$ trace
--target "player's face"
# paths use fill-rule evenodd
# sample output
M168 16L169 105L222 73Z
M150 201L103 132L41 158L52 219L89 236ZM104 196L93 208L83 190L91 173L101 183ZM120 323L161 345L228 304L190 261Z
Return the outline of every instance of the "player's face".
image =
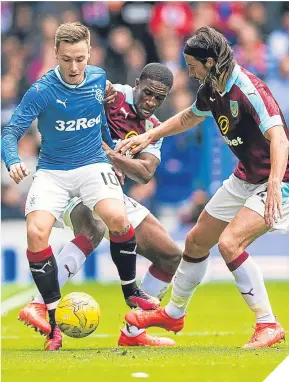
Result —
M74 44L63 42L61 42L57 51L55 47L56 58L58 62L61 75L64 81L69 84L74 85L80 84L84 79L84 75L87 64L90 54L91 47L88 47L87 41L81 41Z
M137 78L136 81L134 95L134 103L138 116L142 119L146 119L150 117L161 105L165 99L169 92L169 87L160 82L148 79L141 81Z
M208 73L208 69L206 68L202 62L189 55L185 54L184 55L188 68L190 78L191 77L197 80L202 83L205 79Z

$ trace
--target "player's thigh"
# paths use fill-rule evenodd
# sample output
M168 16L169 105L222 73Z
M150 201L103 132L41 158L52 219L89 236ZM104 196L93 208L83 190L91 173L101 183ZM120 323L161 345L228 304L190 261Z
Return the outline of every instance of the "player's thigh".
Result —
M63 212L70 199L69 193L61 184L61 180L58 179L58 175L51 172L39 171L34 175L32 184L27 196L26 204L25 209L25 217L35 211L45 211L49 213L54 216L55 220L55 227L63 227ZM44 225L46 224L45 219L43 219L42 224Z
M226 262L231 262L242 253L243 253L247 246L251 244L254 240L266 233L269 229L265 222L264 218L258 213L246 207L242 207L238 213L229 225L225 229L220 237L218 245L221 253L223 257Z
M124 197L125 211L129 222L135 230L144 220L150 213L150 211L145 207L130 197L126 195L124 195ZM107 227L106 225L105 238L109 240L109 231ZM94 212L93 211L93 215L95 219L100 220L102 219Z
M218 243L219 238L224 230L227 226L228 222L218 219L211 215L205 210L203 210L196 224L188 234L186 240L185 247L185 251L184 251L186 255L195 258L199 258L205 256L209 252L212 247Z
M223 184L216 192L207 204L206 203L205 209L209 215L219 220L224 221L229 223L234 218L246 201L250 194L247 189L245 182L239 179L233 175L232 175L222 183Z
M286 233L289 229L289 183L282 182L280 186L281 193L282 197L282 218L278 217L274 223L271 232L276 230L282 233ZM245 206L254 211L258 213L260 216L264 217L265 211L265 205L267 197L267 193L268 183L264 183L255 189L252 195L245 201Z
M126 216L123 192L119 182L112 169L111 165L104 163L97 163L78 169L80 197L85 205L90 209L95 211L108 227L112 230L116 227L126 225L128 221Z
M182 250L178 247L158 220L150 213L137 227L135 231L138 248L138 253L146 258L160 268L170 273L174 274L182 257Z
M97 220L93 218L92 212L89 208L82 203L80 199L74 197L74 201L76 198L75 206L72 210L70 214L71 225L75 236L80 235L84 235L93 243L94 249L98 246L104 236L106 226L101 220Z

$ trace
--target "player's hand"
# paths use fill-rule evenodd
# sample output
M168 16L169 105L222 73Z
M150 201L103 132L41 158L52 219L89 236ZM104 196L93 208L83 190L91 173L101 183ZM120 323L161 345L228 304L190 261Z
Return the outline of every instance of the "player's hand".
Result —
M116 165L112 164L112 167L121 185L125 185L124 184L125 175L122 170L117 167Z
M151 142L152 141L151 136L149 130L148 132L120 141L117 145L115 149L115 151L120 153L124 156L128 150L129 150L132 155L136 154L148 146Z
M102 147L106 153L112 165L114 171L121 185L125 184L124 183L125 174L124 174L122 170L117 167L113 160L116 155L119 155L113 150L103 141L102 143Z
M274 224L278 221L278 218L282 218L283 217L282 206L282 196L279 182L269 180L268 185L267 193L267 197L265 205L265 212L264 216L266 224L271 228L272 228Z
M30 172L29 170L28 170L23 162L19 162L21 163L16 163L12 164L9 168L9 175L15 182L15 183L19 184L21 180L22 180L31 173Z
M117 94L117 92L110 81L108 79L106 82L105 95L104 102L110 104L114 102Z

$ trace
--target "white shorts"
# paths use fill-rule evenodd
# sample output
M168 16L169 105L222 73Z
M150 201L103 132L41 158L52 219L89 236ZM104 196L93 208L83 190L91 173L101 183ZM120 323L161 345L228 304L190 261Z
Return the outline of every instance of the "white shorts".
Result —
M36 210L44 210L50 212L56 219L55 227L63 227L63 212L72 197L80 197L84 204L93 210L96 203L104 199L116 199L124 201L124 197L122 189L114 173L110 164L106 163L97 163L70 170L39 170L34 174L32 184L27 197L25 212L25 216Z
M267 196L267 187L268 183L257 185L251 184L238 178L233 173L228 179L224 181L222 186L220 187L212 198L205 207L205 210L212 216L222 221L231 222L232 220L243 206L247 207L256 212L264 218L265 204ZM274 223L272 230L278 230L283 233L286 233L289 229L289 183L281 183L283 218Z
M126 212L129 221L132 225L134 229L139 226L142 221L150 214L149 210L133 199L125 195L124 194L124 199L126 208ZM74 197L76 198L71 199L69 203L66 207L64 213L63 219L65 225L69 227L73 230L73 226L70 217L71 213L76 206L82 202L81 198ZM105 238L109 240L109 231L106 226ZM93 217L97 220L101 220L99 216L93 211Z

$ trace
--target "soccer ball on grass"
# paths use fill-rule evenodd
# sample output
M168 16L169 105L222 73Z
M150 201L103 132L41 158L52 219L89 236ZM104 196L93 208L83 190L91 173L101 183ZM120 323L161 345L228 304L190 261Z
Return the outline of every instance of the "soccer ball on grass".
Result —
M56 322L62 332L70 337L77 338L86 337L96 330L99 324L100 312L99 305L92 296L82 292L73 292L62 298L56 309Z

